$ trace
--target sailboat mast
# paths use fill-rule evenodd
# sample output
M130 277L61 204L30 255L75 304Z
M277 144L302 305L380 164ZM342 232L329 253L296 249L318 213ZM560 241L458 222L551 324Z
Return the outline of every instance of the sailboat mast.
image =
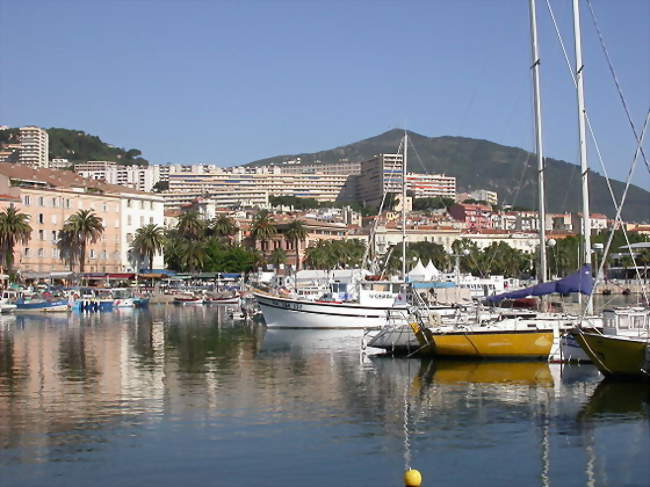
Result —
M575 72L577 93L578 113L579 141L580 166L581 170L582 190L582 210L583 214L582 223L582 234L584 247L583 254L585 264L591 265L591 223L589 203L588 173L589 171L587 159L586 134L586 115L584 99L583 65L582 56L580 22L579 4L579 0L573 0L573 13L575 48L575 57L576 67Z
M538 199L540 263L539 282L545 282L547 279L547 263L546 246L545 223L544 184L544 167L542 133L540 82L540 62L538 50L536 11L535 0L529 0L530 15L533 81L535 126L535 147L537 159L538 179Z
M404 137L403 162L402 175L402 277L405 283L406 279L406 201L407 189L406 191L407 183L406 179L407 169L408 143L408 136L405 130Z

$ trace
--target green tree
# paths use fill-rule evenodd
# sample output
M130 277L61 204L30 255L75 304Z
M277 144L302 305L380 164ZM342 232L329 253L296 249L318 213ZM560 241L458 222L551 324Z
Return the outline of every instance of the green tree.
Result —
M195 242L186 240L181 243L180 248L180 262L183 269L192 273L194 272L203 270L204 266L208 257L206 246L204 242L200 241Z
M305 240L307 236L307 231L303 223L296 219L289 223L285 231L286 238L293 242L296 255L296 271L298 271L300 267L300 242Z
M222 239L226 239L230 241L233 236L236 235L239 230L239 227L234 219L225 215L221 215L212 223L211 228L211 232L218 237Z
M71 272L74 270L74 264L78 262L79 260L81 245L78 239L78 235L71 229L65 227L59 231L56 245L59 251L60 258L64 263L68 265Z
M205 224L198 212L193 210L184 212L179 217L176 229L182 238L193 241L202 240L205 236Z
M262 210L253 218L250 235L251 240L254 248L258 241L264 242L272 238L276 234L277 230L276 224L268 210Z
M271 254L269 258L269 262L274 265L277 270L281 264L285 264L287 260L287 254L285 250L281 248L276 248Z
M156 253L160 253L164 250L165 238L164 229L156 224L149 224L137 229L131 246L132 250L136 255L144 257L148 259L149 269L153 269L153 260Z
M80 210L69 217L63 227L64 231L71 232L80 246L79 257L80 272L83 273L85 268L86 250L89 242L94 243L100 238L104 230L102 218L96 215L93 210Z
M0 249L3 253L5 265L8 272L12 271L14 259L14 247L16 243L21 243L25 244L30 241L32 229L29 223L29 216L23 213L18 212L15 207L12 205L0 213Z

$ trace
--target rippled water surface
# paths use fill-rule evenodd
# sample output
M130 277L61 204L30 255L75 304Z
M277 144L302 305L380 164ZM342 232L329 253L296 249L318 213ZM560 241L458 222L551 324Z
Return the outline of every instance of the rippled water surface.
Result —
M339 486L399 486L406 463L422 471L425 486L582 485L650 485L650 385L604 382L593 366L563 367L541 363L440 362L361 355L359 335L353 332L269 330L255 324L231 321L223 310L212 307L154 307L146 311L125 310L84 316L0 316L0 486L195 486Z

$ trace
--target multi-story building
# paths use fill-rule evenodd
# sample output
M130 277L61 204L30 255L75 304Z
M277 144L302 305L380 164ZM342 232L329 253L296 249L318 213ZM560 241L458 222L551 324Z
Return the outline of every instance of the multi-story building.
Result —
M379 154L368 160L361 162L361 171L358 181L358 200L364 204L370 206L376 206L380 204L384 193L400 193L402 190L403 154Z
M472 199L479 201L484 201L492 205L498 205L498 196L497 192L492 191L483 189L473 191L469 194Z
M149 261L137 262L130 250L138 229L150 224L154 224L164 228L165 223L163 198L159 195L138 191L128 190L119 193L120 201L120 259L123 271L134 272L139 270L139 265L149 266ZM153 260L153 268L159 269L164 267L164 255L156 254Z
M331 163L316 163L284 166L280 166L282 173L289 173L300 174L309 173L332 174L355 175L359 175L361 171L361 162L342 160Z
M114 184L131 187L146 192L152 191L153 187L160 179L160 168L165 166L154 165L150 166L124 165L118 164L112 161L89 161L81 163L74 164L74 171L84 177L98 180L102 180L110 184Z
M74 165L67 159L65 158L54 158L49 161L49 168L54 169L65 169L69 168Z
M481 204L457 203L449 208L448 213L457 221L464 222L470 230L487 229L492 229L492 210L489 206Z
M49 137L47 131L41 128L34 126L27 126L19 128L20 150L18 163L34 167L49 167Z
M456 195L456 178L439 174L407 173L407 190L413 193L414 198L442 197L455 199Z
M83 178L71 171L32 168L16 164L0 164L0 195L7 195L8 199L0 200L0 206L6 207L12 204L28 216L33 231L28 244L15 246L15 265L21 270L39 272L66 271L68 267L61 258L57 244L59 233L67 219L81 209L92 210L103 220L104 231L98 241L88 243L85 272L120 272L132 269L128 253L130 245L129 234L134 235L134 226L152 222L160 225L164 224L162 197L132 189ZM162 265L162 255L155 258L155 264ZM128 221L130 216L132 225L122 225L123 220ZM144 201L144 208L140 208L140 201Z

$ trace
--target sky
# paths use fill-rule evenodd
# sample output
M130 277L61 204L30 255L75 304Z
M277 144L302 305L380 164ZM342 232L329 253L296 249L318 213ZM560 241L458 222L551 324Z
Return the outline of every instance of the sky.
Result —
M528 0L337 1L95 0L0 0L0 124L18 126L27 124L83 130L119 147L140 149L150 162L238 164L276 155L318 151L354 142L399 127L430 136L455 135L485 139L530 150L534 148ZM591 0L634 123L639 133L650 104L650 0ZM634 154L636 142L606 63L586 2L581 0L586 104L608 173L625 180ZM540 45L544 155L577 163L578 158L576 93L544 0L537 0ZM570 1L550 0L571 59L573 55L572 11ZM650 172L639 162L632 181L650 190ZM590 167L603 173L590 140ZM650 143L643 144L650 158Z

